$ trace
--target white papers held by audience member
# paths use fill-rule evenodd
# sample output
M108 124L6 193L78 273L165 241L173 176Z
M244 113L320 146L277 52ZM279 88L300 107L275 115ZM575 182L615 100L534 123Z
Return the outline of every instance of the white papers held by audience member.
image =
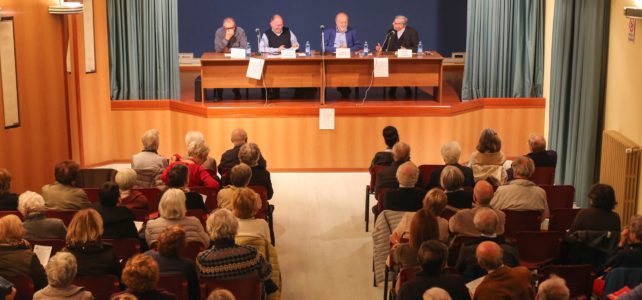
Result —
M374 61L374 77L389 77L388 58L376 58L375 56Z
M257 80L261 80L263 67L264 67L265 60L264 59L256 58L250 58L248 65L248 68L246 73L246 77L252 78Z
M39 245L35 245L33 250L34 254L38 257L38 259L43 267L46 267L47 264L51 255L52 249L52 247L50 246Z

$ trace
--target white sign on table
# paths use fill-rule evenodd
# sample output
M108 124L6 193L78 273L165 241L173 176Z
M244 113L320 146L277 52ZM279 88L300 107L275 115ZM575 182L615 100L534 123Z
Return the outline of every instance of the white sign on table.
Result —
M231 48L231 58L234 59L245 59L246 57L246 50L242 48Z
M351 57L351 53L350 48L337 48L336 51L336 58L349 58Z
M319 124L320 130L334 130L335 128L335 109L333 108L321 108L319 112Z
M412 49L399 49L397 52L397 57L400 58L412 58Z
M290 49L283 49L281 52L281 58L291 59L292 58L296 58L296 50L292 48L288 48Z
M375 57L374 60L374 77L389 77L388 59L387 57L383 58L379 58Z
M258 80L260 80L262 76L262 72L264 65L265 61L264 59L256 58L250 58L248 65L248 68L246 73L246 77L252 78Z

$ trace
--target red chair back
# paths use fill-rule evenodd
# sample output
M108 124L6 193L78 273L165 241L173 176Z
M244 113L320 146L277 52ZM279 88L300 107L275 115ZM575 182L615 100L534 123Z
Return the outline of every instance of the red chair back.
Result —
M75 285L84 287L86 290L91 292L96 300L109 300L111 295L119 291L119 278L113 275L104 275L100 276L77 276L74 280L73 284Z
M267 195L267 189L263 186L247 186L256 192L260 196L262 204L260 209L254 217L259 218L266 219L267 215L268 206L269 206Z
M378 191L377 190L376 198L378 202L377 201L377 205L379 212L381 212L385 209L383 201L384 196L387 191L391 190L391 188L384 187L380 187Z
M464 236L457 236L451 243L448 250L448 266L450 266L454 267L457 262L461 248L467 243L476 239L476 237Z
M514 240L516 237L518 232L523 231L537 231L540 229L541 221L541 212L537 211L524 211L506 210L502 210L505 214L505 229L504 236L510 240Z
M201 209L191 209L186 211L186 216L191 216L195 217L200 221L203 228L206 228L206 222L208 215L206 212Z
M62 220L65 225L65 226L69 226L70 223L73 217L76 213L78 211L72 210L48 210L46 211L45 212L45 216L48 218L57 218L61 220Z
M138 239L134 238L125 238L123 239L103 239L103 242L107 243L112 245L113 249L118 260L123 267L124 267L128 259L139 253L140 253L140 243Z
M555 168L553 167L536 167L534 172L533 173L530 178L531 181L539 185L552 185L554 184L555 174Z
M93 203L95 203L99 202L99 188L83 188L83 189L87 195L89 201Z
M595 273L592 265L586 265L554 265L542 267L538 271L538 280L540 284L552 274L554 274L566 280L566 284L570 291L570 298L572 299L584 296L587 297L584 299L590 299L593 291L593 282L595 277Z
M433 171L438 168L442 166L443 165L423 164L425 165L421 165L418 167L422 177L422 187L423 187L427 186L430 180L430 177Z
M550 211L560 208L572 208L575 194L575 188L570 185L540 185L546 192L548 206Z
M516 241L516 245L519 255L520 265L525 266L532 269L558 260L561 256L561 248L564 234L562 232L554 231L522 231L517 234Z
M157 286L169 292L174 294L178 300L189 300L188 286L188 282L183 273L161 273Z
M186 258L194 262L198 254L206 249L206 245L203 245L201 242L197 241L188 241L185 246L182 250L181 252L181 256Z
M199 194L205 195L204 202L205 200L205 204L208 209L208 211L212 211L218 208L217 197L218 192L216 189L209 187L190 187L190 191L201 193Z
M218 288L223 288L228 290L234 294L237 300L258 300L262 299L262 292L261 281L257 275L243 277L232 279L214 279L202 278L200 279L201 285L201 295L205 297Z
M133 189L136 191L140 192L147 198L149 205L149 213L157 212L158 210L158 206L160 198L161 190L157 189L159 188L145 188Z
M555 231L564 231L569 230L571 226L577 215L581 209L567 208L556 209L551 211L551 216L549 220L549 226L548 230Z
M31 278L27 276L9 276L4 278L13 284L16 290L16 294L14 300L32 300L35 292L35 287L33 282Z
M51 246L52 248L50 256L51 257L61 250L66 246L66 244L65 240L55 239L43 239L39 240L29 240L30 245L32 250L34 249L35 245L47 246Z
M370 178L370 185L369 183L370 191L373 192L374 192L374 188L376 183L376 174L380 171L389 166L379 165L375 165L369 172L371 177Z
M22 221L23 219L23 218L22 214L18 211L0 211L0 218L1 218L7 215L14 215L18 216Z

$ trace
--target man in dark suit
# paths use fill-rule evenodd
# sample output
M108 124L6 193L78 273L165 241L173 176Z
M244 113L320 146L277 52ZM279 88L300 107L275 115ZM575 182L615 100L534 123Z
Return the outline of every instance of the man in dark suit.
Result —
M222 177L223 174L228 172L232 168L240 163L238 155L241 146L247 143L248 138L245 130L240 128L232 130L231 137L231 142L233 143L234 147L228 150L223 153L218 168L218 170ZM258 167L266 170L266 162L264 158L260 154L258 162ZM223 178L223 185L229 185L229 179L227 178Z
M462 277L456 274L446 274L444 271L447 259L447 248L443 243L434 240L430 240L422 243L418 251L418 260L421 265L421 270L414 279L403 284L399 290L398 299L401 300L421 299L425 291L431 288L436 287L443 289L448 292L452 299L465 300L470 298L468 290Z
M394 160L390 166L378 172L376 176L375 187L375 194L381 187L390 188L396 188L400 185L396 177L397 170L400 165L410 160L410 146L403 142L397 142L393 147L392 152ZM423 182L421 175L420 173L417 182Z
M514 247L506 243L505 239L496 234L499 219L495 212L489 208L481 208L476 213L473 220L475 228L481 233L479 237L463 245L460 250L457 262L455 266L457 272L463 276L467 282L486 275L486 270L482 269L478 263L475 253L478 245L486 241L491 241L499 245L504 253L502 262L506 265L513 267L518 265L519 261L517 251Z
M343 12L339 12L335 18L336 28L328 28L323 31L325 51L331 53L336 52L336 49L341 48L349 48L353 52L361 50L363 46L360 40L358 39L356 30L348 26L348 15ZM351 89L347 87L338 87L337 89L341 94L342 98L348 98L351 92Z
M473 299L478 300L512 299L519 300L531 300L535 298L534 291L531 282L531 275L528 269L524 267L516 267L512 268L503 264L502 254L502 248L497 244L491 241L485 241L480 243L476 250L476 254L479 265L489 273L482 281L477 288Z
M419 42L419 34L415 29L407 25L408 23L408 18L402 15L396 15L392 24L393 28L389 30L386 39L382 47L379 43L376 46L376 50L379 54L382 51L396 51L400 49L412 49L412 51L416 53ZM391 87L389 91L389 95L392 99L396 97L396 87ZM412 95L412 90L408 87L404 87L407 96Z
M541 135L532 134L529 138L529 145L531 152L526 155L533 160L535 167L556 167L557 159L557 155L556 151L552 150L546 150L546 140Z
M429 190L436 187L440 187L440 178L442 170L447 166L450 165L457 167L464 175L464 181L463 186L468 187L473 187L475 183L473 175L472 169L466 166L460 165L459 161L461 153L461 148L457 141L451 141L441 146L441 156L444 161L445 165L436 168L430 175L430 180L428 184L424 189Z
M419 175L419 170L412 162L408 161L404 163L397 169L396 176L399 183L399 188L389 191L384 194L383 203L384 208L387 209L397 211L409 211L414 212L422 208L422 201L426 193L426 190L415 186Z

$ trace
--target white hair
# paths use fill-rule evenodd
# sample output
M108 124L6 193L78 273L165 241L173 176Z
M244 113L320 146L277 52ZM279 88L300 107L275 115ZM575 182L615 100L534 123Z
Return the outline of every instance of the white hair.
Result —
M159 131L156 129L149 129L143 133L141 140L144 150L153 151L157 151L159 146Z
M209 216L206 222L207 230L212 240L219 238L225 238L234 239L237 234L239 225L238 221L234 216L232 212L227 209L222 208L217 210Z
M550 278L539 284L537 298L541 300L568 300L570 296L570 292L568 288L564 279L559 277L555 275L551 275Z
M137 179L137 175L136 171L130 168L126 168L118 171L115 176L114 180L117 185L118 185L120 190L123 191L131 190L136 183Z
M402 15L397 15L396 17L395 15L395 20L399 19L399 21L400 19L402 24L407 25L408 21L408 18L406 16Z
M203 143L205 142L204 136L202 132L196 131L188 131L185 136L185 143L189 148L189 146L192 142Z
M442 145L441 150L441 155L445 164L457 164L459 161L461 153L461 147L458 142L454 141L450 141Z
M441 288L437 287L432 287L424 292L422 300L450 300L452 299L448 292L445 290Z
M209 154L209 147L202 142L197 141L193 141L189 143L188 148L188 156L202 159L203 161L207 160L207 158Z
M185 194L182 190L174 188L170 188L164 192L161 198L158 209L161 217L172 220L181 219L186 216L186 204L185 206L186 198Z
M18 210L25 218L32 214L38 214L42 213L46 210L44 198L39 194L35 192L30 191L26 191L19 196L18 206Z
M76 276L77 272L77 261L74 255L68 252L59 251L52 257L47 264L46 269L46 273L49 285L56 288L64 288L70 285L73 281Z

